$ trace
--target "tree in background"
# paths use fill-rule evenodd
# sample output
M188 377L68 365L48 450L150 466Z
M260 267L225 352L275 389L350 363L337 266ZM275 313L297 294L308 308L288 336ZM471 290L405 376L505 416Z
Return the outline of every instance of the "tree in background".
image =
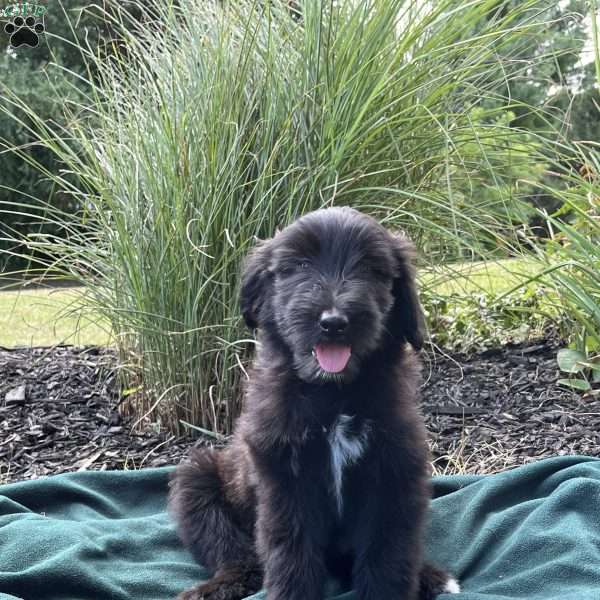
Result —
M589 42L589 3L585 0L541 0L527 11L520 10L521 0L498 2L499 9L487 17L487 21L514 15L517 23L536 22L540 25L528 29L527 34L515 39L498 51L506 70L506 77L480 103L488 112L494 108L504 115L501 119L508 127L523 131L529 131L537 142L534 160L523 160L522 155L522 139L517 140L514 165L510 173L510 181L527 183L518 185L522 198L531 209L525 211L524 220L539 234L546 236L545 220L538 211L551 214L560 209L563 201L551 191L562 183L544 166L554 159L554 141L566 142L599 139L600 123L597 107L600 97L596 88L593 64L585 63L591 59L582 54ZM498 185L496 181L488 181L481 191L487 195L494 195ZM582 165L574 162L566 166L577 171ZM480 23L477 27L484 27L486 23Z
M520 0L512 0L507 3L498 3L501 7L496 16L500 18L514 12L518 21L525 22L535 19L540 13L545 16L539 26L528 30L528 34L499 50L507 70L507 77L484 102L489 105L508 108L513 114L512 126L524 128L536 133L551 134L554 130L563 131L570 128L571 123L565 120L565 115L580 127L583 123L576 111L568 111L564 98L576 96L592 87L593 78L582 62L582 53L588 37L586 16L589 12L586 0L569 0L563 3L552 0L541 0L528 12L519 11ZM526 70L522 65L530 65Z
M109 28L100 11L91 12L78 0L64 0L49 6L43 17L46 33L41 35L38 47L21 46L13 49L3 27L10 17L4 17L0 25L0 143L0 273L25 266L26 260L15 255L24 253L23 246L14 242L14 230L24 233L43 232L57 233L57 226L44 223L44 213L36 199L43 199L60 210L73 211L78 207L73 197L57 190L55 184L36 167L32 166L31 161L39 163L50 173L58 173L62 167L55 155L38 143L30 128L32 124L30 116L16 105L13 98L18 97L34 110L37 116L50 124L58 131L67 125L69 113L76 115L88 87L85 80L90 76L82 52L81 45L97 51L100 41L110 39ZM6 150L15 147L19 148L18 154Z

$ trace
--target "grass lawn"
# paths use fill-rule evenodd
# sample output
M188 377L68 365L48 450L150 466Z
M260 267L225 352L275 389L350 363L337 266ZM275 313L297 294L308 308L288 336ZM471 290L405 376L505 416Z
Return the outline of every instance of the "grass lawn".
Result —
M63 343L81 345L104 345L109 343L110 336L93 315L80 319L74 315L65 315L80 293L77 288L61 288L53 290L41 289L25 289L20 291L0 292L0 346L10 347L17 346L45 346ZM449 294L470 295L476 293L499 293L509 290L519 282L536 274L536 264L519 259L501 261L484 263L464 263L440 270L423 272L420 277L422 285L431 286L441 294Z
M24 290L0 292L0 346L8 347L21 346L48 346L58 344L91 345L105 345L109 343L109 336L106 329L101 326L97 319L68 315L69 308L77 299L80 292L77 288L41 289L25 289Z
M445 295L455 294L460 295L466 295L477 293L499 294L508 291L517 286L520 282L524 282L533 277L539 272L539 264L530 259L521 258L484 262L469 262L453 265L446 265L438 269L421 272L421 285L431 287L440 294Z

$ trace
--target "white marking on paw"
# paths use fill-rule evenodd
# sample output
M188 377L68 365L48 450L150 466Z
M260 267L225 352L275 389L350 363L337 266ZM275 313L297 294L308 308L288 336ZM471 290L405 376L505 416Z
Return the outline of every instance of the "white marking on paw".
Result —
M333 480L333 487L339 516L342 514L343 506L342 490L343 474L344 468L357 462L364 452L367 445L369 428L366 422L358 434L352 435L349 430L353 417L341 414L331 428L328 438L331 451L331 464Z
M457 594L461 592L461 589L459 584L457 580L453 578L449 578L447 581L443 591L446 593L453 594Z

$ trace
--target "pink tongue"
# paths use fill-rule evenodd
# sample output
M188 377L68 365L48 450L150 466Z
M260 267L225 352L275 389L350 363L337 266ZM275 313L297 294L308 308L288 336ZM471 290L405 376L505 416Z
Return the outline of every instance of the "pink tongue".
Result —
M316 356L320 366L325 372L336 373L341 372L347 365L351 355L351 348L352 347L334 344L320 344L315 347Z

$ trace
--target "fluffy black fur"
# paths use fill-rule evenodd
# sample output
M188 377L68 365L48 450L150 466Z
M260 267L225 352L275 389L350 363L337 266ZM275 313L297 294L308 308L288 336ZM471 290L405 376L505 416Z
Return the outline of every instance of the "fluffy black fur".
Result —
M419 364L416 353L423 344L423 318L416 291L412 244L403 237L393 235L373 219L349 208L331 208L310 213L253 250L245 266L241 295L242 313L248 325L259 330L259 342L242 412L230 445L222 451L197 449L175 470L170 493L170 507L178 522L180 536L198 561L215 572L213 579L179 595L180 600L239 600L265 586L268 600L321 600L328 571L354 587L360 600L431 600L448 584L447 574L422 562L423 528L430 495L426 433L418 410ZM313 354L317 345L334 343L351 347L350 360L340 373L327 373ZM338 316L344 326L323 329L323 314Z

